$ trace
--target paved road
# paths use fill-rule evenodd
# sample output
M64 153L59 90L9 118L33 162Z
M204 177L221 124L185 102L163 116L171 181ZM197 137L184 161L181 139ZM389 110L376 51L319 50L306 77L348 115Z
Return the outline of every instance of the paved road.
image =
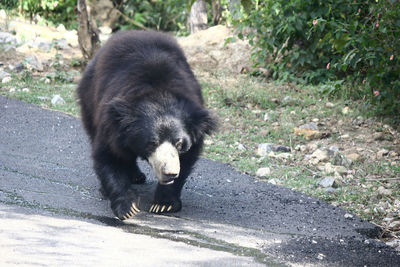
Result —
M200 160L184 189L182 198L184 205L182 211L171 216L161 216L142 212L133 219L123 222L113 218L108 202L102 199L98 190L99 186L91 167L89 146L79 120L70 116L0 96L0 264L52 265L105 266L135 266L193 265L198 266L241 266L245 265L294 266L400 266L400 254L376 239L381 230L370 223L362 221L356 216L345 218L346 212L314 198L240 174L227 165L204 159ZM149 178L147 183L136 187L141 198L140 209L148 210L156 181L147 164L142 162L139 166Z

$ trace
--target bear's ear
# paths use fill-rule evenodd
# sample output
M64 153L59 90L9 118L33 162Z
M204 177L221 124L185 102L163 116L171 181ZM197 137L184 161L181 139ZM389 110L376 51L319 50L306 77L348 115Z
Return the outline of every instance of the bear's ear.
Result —
M206 134L209 135L215 131L217 130L218 122L217 124L218 121L215 115L209 111L205 109L200 109L192 113L191 120L191 127L195 141L201 138Z

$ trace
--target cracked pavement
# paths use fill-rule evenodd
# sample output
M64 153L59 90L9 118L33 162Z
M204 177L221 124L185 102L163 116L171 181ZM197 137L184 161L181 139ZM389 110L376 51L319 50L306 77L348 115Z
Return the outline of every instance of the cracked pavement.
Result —
M237 172L228 165L204 159L199 160L182 193L183 211L170 215L156 215L148 213L156 180L147 163L141 162L139 166L149 179L144 185L136 185L137 192L140 196L140 213L132 219L122 222L114 218L109 207L109 202L101 198L98 182L91 167L89 144L79 119L62 113L48 110L16 100L0 97L0 265L42 265L107 266L111 265L124 266L139 264L143 266L183 265L188 266L255 266L259 265L276 266L400 266L400 253L376 239L380 233L379 228L354 216L345 218L345 211L316 199L285 188L267 183Z

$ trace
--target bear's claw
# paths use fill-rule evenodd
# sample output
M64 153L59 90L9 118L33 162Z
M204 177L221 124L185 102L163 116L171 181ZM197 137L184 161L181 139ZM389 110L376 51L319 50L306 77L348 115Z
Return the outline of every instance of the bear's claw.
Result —
M164 211L167 212L171 211L173 207L173 205L171 205L167 206L167 205L154 204L150 207L149 212L156 213L164 213Z

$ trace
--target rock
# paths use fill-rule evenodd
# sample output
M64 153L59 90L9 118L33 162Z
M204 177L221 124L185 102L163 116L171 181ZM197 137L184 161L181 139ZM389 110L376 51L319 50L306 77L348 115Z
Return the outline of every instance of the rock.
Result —
M26 63L28 69L32 70L43 71L44 69L42 62L35 56L30 56L25 59L25 63Z
M55 29L60 32L65 32L66 30L65 26L62 24L61 24Z
M347 173L347 169L343 166L339 166L333 165L329 162L325 164L325 172L328 173L332 173L343 174Z
M103 34L108 34L108 35L112 33L112 31L111 27L106 26L103 26L99 27L100 32Z
M291 148L287 146L282 145L279 145L275 146L271 149L275 152L282 152L287 153L291 152Z
M257 155L262 157L267 155L270 151L271 152L274 145L273 143L262 143L264 144L259 144L258 147L257 151Z
M336 193L337 189L333 188L334 187L330 187L325 189L325 193L330 194Z
M355 153L351 153L351 154L346 155L347 159L348 159L354 162L357 161L359 161L361 157L359 154Z
M388 228L392 231L399 231L400 229L400 221L393 221L393 222L389 224Z
M10 76L6 76L8 77L4 77L2 80L2 83L5 84L10 82L11 80L12 82L12 78Z
M330 146L327 150L329 156L332 157L336 156L338 154L339 150L340 149L336 146L332 145L333 146Z
M281 145L276 145L272 143L264 143L258 145L257 154L257 155L262 157L267 155L268 153L272 151L275 152L281 152L286 153L291 152L291 148L287 146Z
M3 45L3 49L6 50L8 50L4 48L12 47L15 48L17 44L17 38L13 35L7 32L0 32L0 44Z
M33 48L45 51L47 51L51 50L52 46L52 44L53 43L49 42L43 38L39 37L36 38L36 39L28 43L29 46Z
M291 104L295 101L294 100L291 96L287 96L282 99L282 104Z
M352 165L353 161L349 159L345 156L339 153L336 153L333 157L333 163L334 165L343 166L348 168Z
M322 150L318 149L311 154L311 158L310 163L315 164L313 165L320 163L318 162L323 162L328 160L328 155L327 151Z
M66 104L65 100L59 95L54 95L51 101L52 105L62 105Z
M273 158L284 159L288 159L293 156L289 153L282 153L274 154L276 153L272 151L270 152L269 152L267 156Z
M334 177L332 177L328 176L321 180L318 184L319 185L325 188L331 187L335 188L337 187L337 183L336 185Z
M242 151L246 150L245 146L243 144L239 144L237 148L238 150Z
M378 193L381 195L392 195L393 193L394 192L390 189L387 189L382 186L381 185L378 189Z
M385 149L382 149L378 151L377 154L377 158L380 159L387 155L388 155L389 151Z
M10 74L4 71L0 70L0 80L4 79L3 78L11 76Z
M276 185L277 183L275 179L271 179L267 181L270 183Z
M342 114L346 115L352 112L352 110L348 107L347 106L342 109Z
M343 134L345 135L341 135L340 138L343 139L349 139L350 138L349 134Z
M66 50L72 48L69 45L68 41L67 40L63 38L63 39L56 40L55 43L56 48L62 50Z
M15 71L18 72L24 69L25 68L23 64L19 63L15 65L16 66L10 64L8 67L11 71Z
M16 90L16 88L14 87L10 88L9 91L10 93L14 93Z
M37 96L38 99L42 101L46 101L50 99L49 97L45 96Z
M319 139L327 137L330 135L328 132L321 132L316 130L310 129L308 129L294 128L294 134L297 135L303 135L307 141L308 140Z
M400 250L400 239L395 239L393 240L392 240L388 242L386 242L386 244L398 250L399 252Z
M261 177L265 177L270 175L271 173L271 171L269 167L265 167L263 168L259 168L256 172L256 176Z
M314 122L309 122L311 123L304 124L298 127L300 129L309 129L317 131L318 129L318 125Z
M269 121L270 119L270 115L267 113L265 113L264 116L264 121Z
M20 91L25 92L30 92L30 89L28 88L24 88Z
M319 119L317 118L313 118L312 121L313 122L315 123L319 122Z
M332 108L336 106L332 103L330 102L328 102L324 105L328 108Z
M354 216L352 214L346 213L344 216L344 218L348 219L352 219Z

